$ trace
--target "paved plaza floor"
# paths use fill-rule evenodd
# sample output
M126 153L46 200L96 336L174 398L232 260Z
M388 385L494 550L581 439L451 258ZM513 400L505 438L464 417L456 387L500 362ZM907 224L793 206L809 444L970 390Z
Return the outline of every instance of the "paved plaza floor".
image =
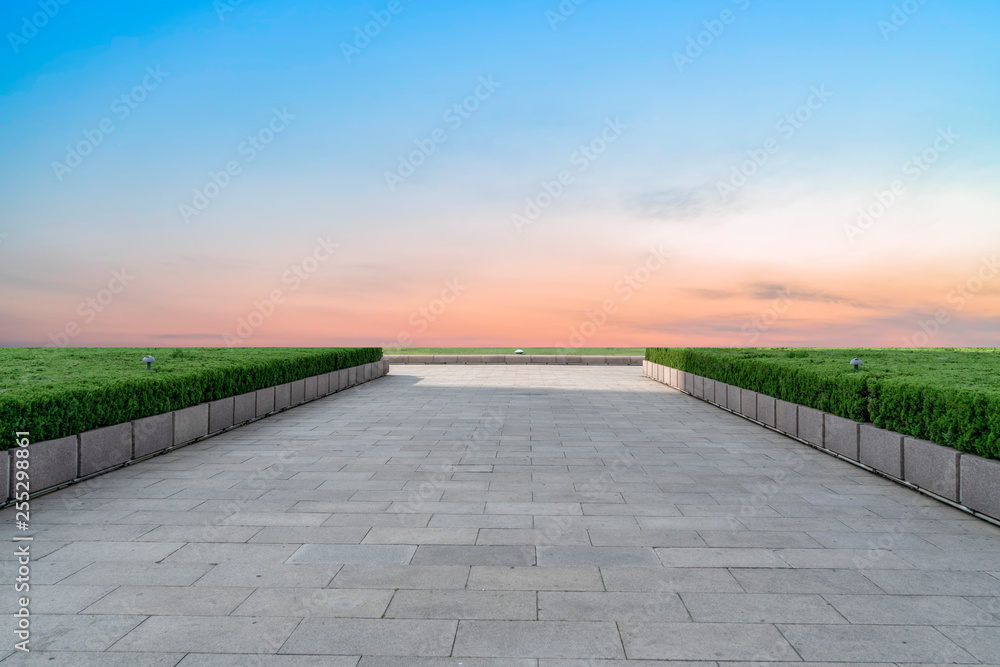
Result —
M762 427L645 378L638 367L498 366L395 366L389 376L31 501L30 594L15 593L14 508L2 510L4 604L12 615L20 596L30 596L31 654L14 651L14 632L6 632L2 664L144 667L431 666L611 667L617 665L776 663L1000 664L1000 529Z

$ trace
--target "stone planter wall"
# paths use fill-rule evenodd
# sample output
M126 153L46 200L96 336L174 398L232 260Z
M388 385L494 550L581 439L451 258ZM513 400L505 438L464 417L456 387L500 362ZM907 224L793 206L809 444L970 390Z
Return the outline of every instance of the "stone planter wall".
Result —
M643 357L637 356L563 355L388 355L384 358L391 364L545 364L621 365L638 366L643 364Z
M698 376L644 360L644 375L830 453L878 472L887 477L949 501L966 509L994 520L1000 520L1000 461L985 458L848 419Z
M382 376L388 373L390 363L384 360L320 375L129 422L91 430L75 435L28 445L31 496L105 472L149 456L166 452L227 430ZM0 508L13 500L13 449L0 453Z

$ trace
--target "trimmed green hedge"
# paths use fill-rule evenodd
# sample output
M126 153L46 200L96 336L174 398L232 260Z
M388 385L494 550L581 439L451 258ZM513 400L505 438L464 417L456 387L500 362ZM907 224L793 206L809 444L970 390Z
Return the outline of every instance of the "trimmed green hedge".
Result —
M930 441L988 458L1000 458L1000 353L995 349L827 349L647 348L647 360L784 400ZM852 369L848 362L855 355L866 361L860 372Z
M154 350L125 348L29 349L0 348L0 430L5 436L0 444L0 450L11 448L16 430L29 432L32 443L57 438L104 426L126 422L313 376L380 360L383 356L381 348L182 348ZM157 359L150 372L139 360L149 352Z

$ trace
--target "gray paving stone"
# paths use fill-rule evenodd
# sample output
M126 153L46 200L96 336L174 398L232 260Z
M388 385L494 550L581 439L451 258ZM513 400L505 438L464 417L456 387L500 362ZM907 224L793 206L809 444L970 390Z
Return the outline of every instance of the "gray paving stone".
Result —
M605 590L600 571L595 567L549 567L543 568L531 567L473 566L468 581L468 588L484 590L540 590L572 591Z
M370 530L367 526L359 527L328 527L273 526L264 528L250 527L226 527L236 530L252 530L252 537L246 539L251 543L298 544L310 543L319 544L359 544Z
M450 656L458 623L454 621L403 619L348 619L308 618L303 620L280 649L281 654L332 655L430 656Z
M248 541L262 530L260 527L226 526L209 525L205 526L165 526L161 525L136 537L135 541L168 542L182 542L243 543ZM144 526L135 526L139 528L149 528Z
M1000 664L1000 641L996 628L986 627L942 627L938 630L984 664ZM947 656L939 656L938 660ZM943 654L947 649L942 649Z
M933 663L975 663L975 658L933 628L922 626L822 625L781 625L782 633L804 660L812 662L860 662Z
M363 540L363 544L411 544L426 545L430 544L451 545L475 545L479 530L472 528L407 528L385 527L373 527Z
M898 549L935 549L934 545L916 535L908 534L856 532L820 532L816 531L809 533L810 537L826 547L834 549L863 549L892 551Z
M432 658L364 656L357 667L537 667L537 659L515 659L505 658L501 659L455 658Z
M770 548L804 548L821 546L817 540L805 532L785 531L770 532L760 531L739 531L735 530L725 531L705 530L698 533L709 547L728 548L753 548L757 547Z
M680 596L695 623L741 623L746 624L769 623L824 623L828 624L847 623L838 611L819 595L779 594L726 594L684 593Z
M1000 596L1000 580L984 572L938 571L869 570L864 572L864 576L890 595L955 595L964 596L981 595Z
M697 660L762 661L771 662L800 660L796 652L772 624L736 624L714 623L709 624L639 623L622 628L621 637L629 660Z
M199 588L176 586L121 586L87 607L82 613L95 614L118 614L160 616L225 616L230 614L253 592L253 588Z
M31 614L77 614L115 589L114 586L84 586L62 585L47 585L31 584L30 608Z
M339 588L443 589L465 588L470 572L470 566L445 566L353 565L345 565L333 580L331 586Z
M398 590L394 595L385 616L391 618L457 619L461 620L535 620L537 616L536 593L529 591L430 590Z
M719 568L623 568L603 567L601 573L606 590L611 591L643 592L647 593L652 591L665 593L682 592L744 592L744 590L728 570Z
M649 547L591 547L569 546L540 546L536 548L537 565L547 567L555 566L574 567L602 566L615 567L655 567L661 564L653 548Z
M285 561L296 551L296 545L278 544L256 544L234 543L202 542L187 544L173 552L163 560L167 562L190 562L213 563L232 562L255 563L261 564L268 563L281 563Z
M1000 619L961 597L940 595L824 595L825 599L850 623L861 625L921 625L932 626L957 625L1000 626Z
M362 618L378 618L382 616L393 597L393 590L359 589L287 588L259 588L230 614L237 616L339 617Z
M148 618L138 627L116 643L108 650L115 651L203 652L210 653L270 654L279 649L299 623L299 618L206 616L153 616Z
M290 564L366 564L370 565L383 564L399 564L404 565L410 562L417 547L412 545L370 545L304 544L286 561Z
M602 660L596 659L592 660L578 659L543 659L538 661L538 667L632 667L636 666L643 667L714 667L718 664L726 666L735 665L750 667L747 663L721 663L697 661L671 661L649 660L638 661L632 660ZM855 664L849 667L860 667Z
M660 622L680 622L690 620L688 612L676 593L596 592L543 592L538 592L538 619L543 620L573 621Z
M505 658L538 657L625 658L617 628L614 623L604 622L494 621L460 621L453 653L456 657L482 657Z
M789 566L784 557L788 550L775 551L771 549L749 548L751 549L731 548L666 548L656 550L662 564L669 568L727 568L731 567L752 568L784 568Z
M356 667L359 656L309 656L255 655L250 659L245 655L207 654L202 653L188 653L176 667L247 667L248 663L255 667Z
M436 528L450 527L459 528L481 528L479 537L482 538L484 533L491 533L492 531L486 529L531 529L533 525L533 517L526 515L477 515L455 514L436 514L431 517L426 526ZM480 539L479 543L485 543Z
M536 564L535 548L523 545L515 546L454 546L420 545L410 562L414 565L484 565L531 566Z
M322 524L329 518L328 514L314 513L272 512L262 511L258 512L250 511L238 511L223 519L222 525L261 526L318 526Z
M883 592L861 573L849 570L817 569L731 569L730 572L745 590L752 593L801 594L846 593L876 594ZM904 575L912 574L906 571Z
M90 615L86 614L66 615L54 615L32 614L30 627L31 633L31 651L72 651L95 652L106 650L146 619L142 616L120 615ZM145 650L155 650L148 646Z
M611 530L593 529L588 531L591 544L596 547L618 546L645 547L696 548L705 546L704 542L696 531L644 530Z
M551 530L533 529L495 529L485 528L478 531L477 544L497 546L510 545L543 545L547 546L560 545L572 545L587 546L591 545L591 539L588 531L581 529Z
M325 587L339 571L339 565L285 564L262 563L230 561L211 566L209 571L196 581L195 586L222 587L281 587L296 588Z
M995 663L994 638L1000 628L1000 529L646 378L638 368L601 366L399 366L380 382L278 414L32 501L33 611L41 618L73 618L53 650L32 653L47 664L157 664L165 657L189 665L432 665L625 666L625 656L546 657L562 643L580 651L572 631L550 642L545 631L589 623L619 631L637 664L665 664L668 658L734 667L739 660L797 661L773 623L823 662L850 659L855 667L893 655L889 641L919 629L923 642L898 658L946 661L954 657ZM408 564L296 564L285 562L303 545L380 549L415 549ZM286 640L279 631L302 620L368 622L302 634L300 650L347 651L330 638L342 633L358 643L350 654L275 654ZM500 643L517 657L452 655L451 643L469 622L463 639L469 647ZM241 402L234 399L234 421L256 414L255 391ZM383 625L394 620L443 623L444 633L397 626ZM12 582L17 565L12 552L0 554L0 578ZM621 559L653 553L647 567L624 567ZM533 626L505 640L509 620ZM172 648L187 631L185 622L198 629L181 649ZM15 534L11 507L0 540ZM96 648L81 651L92 627ZM856 634L837 635L836 627L857 627ZM109 653L103 647L131 630Z
M184 656L183 653L155 653L151 652L112 654L106 652L58 651L40 651L33 648L28 654L18 651L1 662L5 665L46 665L52 667L175 667ZM191 667L188 663L184 667Z
M80 541L69 544L48 555L48 560L90 563L98 561L112 562L119 561L161 561L184 545L180 543L118 542L97 542L93 541L85 542Z
M823 548L825 549L783 549L776 553L793 568L808 569L914 569L913 565L900 557L897 553L885 550Z

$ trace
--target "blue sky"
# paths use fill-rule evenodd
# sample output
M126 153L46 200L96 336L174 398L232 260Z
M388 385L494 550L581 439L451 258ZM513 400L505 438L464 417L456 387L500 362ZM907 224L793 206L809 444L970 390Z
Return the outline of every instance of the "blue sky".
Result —
M427 332L428 345L505 337L512 320L533 342L557 344L622 271L637 265L650 245L671 245L676 262L650 283L642 298L687 313L678 324L665 324L636 304L595 335L594 344L644 341L724 344L766 305L752 286L767 282L791 286L802 296L801 309L767 331L771 343L831 343L828 322L845 322L850 340L888 344L910 334L954 283L976 271L983 250L997 247L1000 47L995 46L1000 6L991 2L690 2L568 2L544 1L464 3L422 0L364 3L265 2L88 3L9 2L0 12L6 43L0 49L0 170L3 306L14 314L0 332L5 344L43 344L112 268L127 261L146 271L74 344L144 343L160 335L205 335L200 345L215 342L320 235L333 234L344 251L284 311L257 330L252 344L306 344L390 338L449 276L463 275L478 286ZM871 230L854 239L843 230L945 127L959 137ZM627 128L529 228L518 234L510 220L614 119ZM997 313L992 283L936 342L981 344ZM779 146L729 201L720 199L718 184L772 137ZM384 176L438 128L448 138L392 192ZM202 212L186 220L181 209L233 159L241 169ZM115 127L71 172L52 166L104 121ZM816 88L832 93L789 138L780 136L775 123L807 102ZM474 93L483 77L499 84L457 128L445 121L445 112ZM251 163L240 146L268 126L276 110L288 121ZM392 18L349 62L342 51L376 12ZM145 80L154 84L122 119L120 101ZM676 55L700 37L705 47L679 71ZM692 300L699 289L731 294L730 304ZM35 34L23 27L48 6L50 15ZM869 308L855 307L867 283ZM509 290L527 299L512 306Z

